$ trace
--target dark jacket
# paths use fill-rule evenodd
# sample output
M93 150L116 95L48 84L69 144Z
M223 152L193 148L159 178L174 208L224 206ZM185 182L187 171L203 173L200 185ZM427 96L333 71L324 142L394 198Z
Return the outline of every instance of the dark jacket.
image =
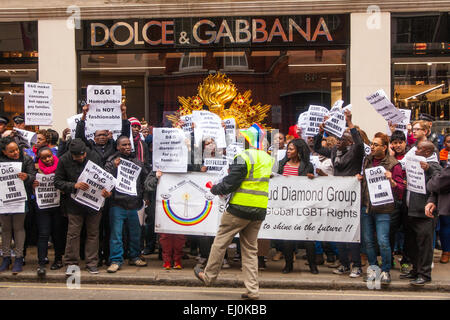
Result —
M321 142L322 144L323 135L319 133L319 134L314 137L314 151L328 158L330 158L333 164L334 172L334 176L354 176L361 172L362 163L365 155L364 148L364 143L357 129L353 127L350 131L354 143L348 147L348 149L341 157L339 162L336 161L336 157L338 152L337 147L330 148L322 147Z
M239 155L235 157L233 164L230 165L229 170L229 174L223 178L222 182L213 186L211 189L211 193L215 195L226 195L234 192L240 187L242 183L245 179L247 174L247 166L245 160ZM252 220L264 220L266 215L267 209L265 208L261 208L245 206L238 205L229 203L227 209L229 213L234 215L243 219Z
M114 164L114 160L119 157L132 162L142 168L136 183L137 196L133 196L119 192L115 189L113 189L111 198L110 199L110 206L118 206L124 209L129 210L137 210L143 207L143 200L148 200L149 198L147 192L144 192L144 182L148 174L148 172L143 163L138 160L133 156L127 156L117 152L108 158L105 165L105 170L110 173L116 178L118 173L118 168Z
M314 173L314 167L310 162L306 163L303 161L301 161L298 170L298 176L305 176L309 173ZM287 158L283 159L284 160L279 161L278 174L283 174L284 167L288 160Z
M427 185L427 189L430 193L430 197L429 197L427 202L431 202L437 205L438 214L448 216L450 215L450 166L447 167L434 175L428 180Z
M427 203L428 198L430 197L430 193L428 189L426 194L417 193L410 191L408 211L408 216L426 218L425 211L425 207ZM427 162L429 165L429 169L425 173L425 184L434 176L439 173L442 169L439 164L440 163L434 162Z
M20 156L18 160L14 160L7 157L1 153L0 158L0 162L20 162L22 163L22 167L21 172L26 173L28 176L26 180L24 181L24 185L28 196L32 194L32 185L36 177L37 170L36 170L33 159L29 156L23 153L23 152L20 148Z
M55 175L54 183L56 188L62 191L61 198L65 212L69 214L96 214L98 212L72 199L70 195L76 193L75 185L79 177L89 160L100 166L101 166L101 159L97 154L89 149L86 150L87 155L83 163L79 163L73 160L70 152L64 153L59 160Z
M77 124L76 129L75 138L80 138L85 143L87 147L91 149L99 155L102 161L101 165L103 168L107 160L111 156L116 153L116 141L110 138L104 146L97 145L94 140L87 140L85 133L86 122L84 120L80 120ZM121 135L129 136L130 126L130 122L127 120L122 120L122 130Z
M143 151L143 156L144 162L143 160L144 166L145 166L147 171L150 172L151 169L152 159L150 156L149 148L146 142L141 140L138 140L142 143ZM134 142L133 137L130 137L130 129L131 125L129 121L130 120L123 120L122 130L122 134L127 137L130 138L131 143L134 143L134 148L135 150L133 153L134 157L136 157L136 154L137 144L135 143Z
M372 206L370 199L367 182L365 174L365 169L372 168L373 164L374 157L370 155L364 159L364 168L363 166L364 177L361 184L362 204L364 206L367 208L369 213L379 213L388 214L392 213L396 210L396 206L395 201L400 202L395 192L391 188L394 199L394 203L390 203L382 205L376 206ZM400 166L400 164L394 157L387 154L381 161L378 166L383 166L387 171L391 171L396 166Z

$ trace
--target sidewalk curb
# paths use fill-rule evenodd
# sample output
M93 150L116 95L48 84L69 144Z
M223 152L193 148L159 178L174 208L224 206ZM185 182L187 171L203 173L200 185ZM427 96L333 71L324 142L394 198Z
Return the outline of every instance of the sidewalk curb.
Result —
M82 273L82 278L81 285L86 284L128 285L180 286L199 287L204 285L194 277L180 276L166 275L159 273L155 273L149 276L133 276L104 274L92 275L86 273ZM345 290L372 291L362 279L358 282L346 280L300 279L260 279L259 283L260 288L281 289L318 290ZM416 287L409 285L409 281L396 280L386 287L382 286L380 290L388 292L391 291L429 292L433 291L438 292L450 292L450 282L433 282L424 286ZM19 283L23 282L42 283L66 283L68 277L63 274L53 275L48 275L43 279L39 279L34 272L24 272L17 275L0 274L0 282L15 282ZM243 287L243 282L230 277L227 279L219 278L211 287Z

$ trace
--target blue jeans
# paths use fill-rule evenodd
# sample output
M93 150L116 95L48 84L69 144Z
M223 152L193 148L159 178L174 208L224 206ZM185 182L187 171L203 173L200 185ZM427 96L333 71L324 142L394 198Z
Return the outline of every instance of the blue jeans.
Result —
M381 268L383 272L389 272L391 268L391 251L389 238L390 226L390 214L368 214L363 212L361 213L362 219L362 236L365 250L368 257L368 261L370 265L377 265L377 255L375 241L375 231L382 259L382 266Z
M140 245L141 227L139 221L137 210L127 210L116 206L110 208L110 226L111 230L110 243L110 262L119 264L120 266L123 262L123 256L124 252L123 248L122 235L124 221L128 219L129 247L129 260L135 260L139 257L140 251Z

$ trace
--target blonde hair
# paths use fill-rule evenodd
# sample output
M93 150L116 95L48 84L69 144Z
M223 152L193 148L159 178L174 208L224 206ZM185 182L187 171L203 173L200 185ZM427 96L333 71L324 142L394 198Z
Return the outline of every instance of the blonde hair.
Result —
M424 120L416 120L418 121L414 121L412 125L413 127L417 124L419 124L421 128L422 129L426 131L427 132L429 132L430 128L429 122L428 122Z

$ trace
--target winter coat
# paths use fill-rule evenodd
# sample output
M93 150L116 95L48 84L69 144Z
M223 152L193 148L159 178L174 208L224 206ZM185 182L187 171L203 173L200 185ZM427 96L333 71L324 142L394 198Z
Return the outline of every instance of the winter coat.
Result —
M437 205L438 214L441 215L450 216L450 166L448 166L439 172L437 172L434 176L430 178L427 184L427 189L430 193L430 197L428 198L427 202L431 202Z

